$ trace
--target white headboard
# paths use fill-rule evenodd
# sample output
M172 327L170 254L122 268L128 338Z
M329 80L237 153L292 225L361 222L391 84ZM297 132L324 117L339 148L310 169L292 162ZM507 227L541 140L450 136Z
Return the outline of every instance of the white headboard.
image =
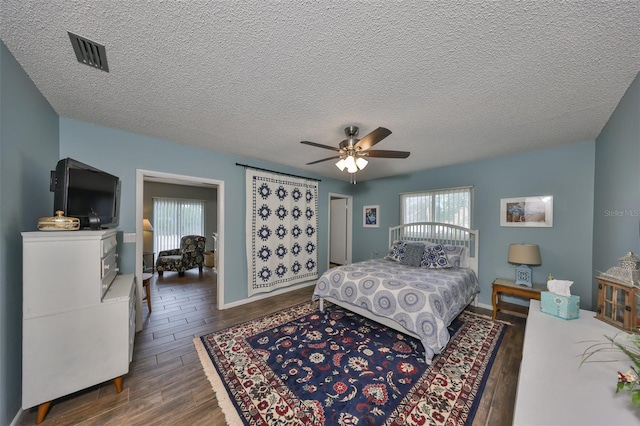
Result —
M429 242L437 244L446 244L466 247L465 255L467 266L475 271L478 277L478 263L479 231L449 224L432 222L418 222L389 227L389 247L394 241L398 240L422 242Z

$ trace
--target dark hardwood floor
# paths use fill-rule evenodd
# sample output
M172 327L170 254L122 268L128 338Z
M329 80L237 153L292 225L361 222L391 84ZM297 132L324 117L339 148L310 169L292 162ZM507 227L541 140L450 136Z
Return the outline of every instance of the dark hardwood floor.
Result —
M196 337L309 300L313 290L312 286L222 311L217 310L216 271L206 267L202 275L195 269L187 272L183 278L174 273L167 273L160 279L156 274L151 281L152 313L143 302L144 329L136 335L133 359L129 373L124 376L123 392L117 394L111 381L54 401L43 425L182 425L224 425L225 421L213 391L203 371L192 341ZM492 369L473 425L511 425L523 342L525 319L499 313L499 318L512 323L505 335ZM33 408L24 412L19 425L35 425L37 409ZM476 312L491 315L488 310L477 308L469 308Z

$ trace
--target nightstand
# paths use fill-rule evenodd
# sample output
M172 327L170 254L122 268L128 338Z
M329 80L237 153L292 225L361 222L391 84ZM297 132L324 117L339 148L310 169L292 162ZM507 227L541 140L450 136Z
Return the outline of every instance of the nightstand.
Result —
M514 280L500 278L496 278L492 284L492 296L493 314L492 318L495 319L498 311L507 311L527 315L528 313L528 307L502 301L502 295L508 295L530 299L541 300L540 292L548 290L545 284L535 284L531 287L520 285L516 285Z

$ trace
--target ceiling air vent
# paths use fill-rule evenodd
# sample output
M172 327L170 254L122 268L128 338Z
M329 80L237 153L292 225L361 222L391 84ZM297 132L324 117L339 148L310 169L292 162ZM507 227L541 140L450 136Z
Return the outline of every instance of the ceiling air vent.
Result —
M106 51L104 46L77 35L70 32L68 32L74 51L79 62L107 72L109 71L106 55Z

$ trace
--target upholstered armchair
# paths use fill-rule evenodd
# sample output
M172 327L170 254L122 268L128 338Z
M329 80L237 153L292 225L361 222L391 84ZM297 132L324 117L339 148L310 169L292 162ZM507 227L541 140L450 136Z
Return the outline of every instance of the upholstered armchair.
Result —
M177 271L180 277L184 276L186 270L198 267L201 273L203 266L206 237L195 235L188 235L181 238L180 248L164 251L160 251L156 263L156 269L161 277L164 271Z

